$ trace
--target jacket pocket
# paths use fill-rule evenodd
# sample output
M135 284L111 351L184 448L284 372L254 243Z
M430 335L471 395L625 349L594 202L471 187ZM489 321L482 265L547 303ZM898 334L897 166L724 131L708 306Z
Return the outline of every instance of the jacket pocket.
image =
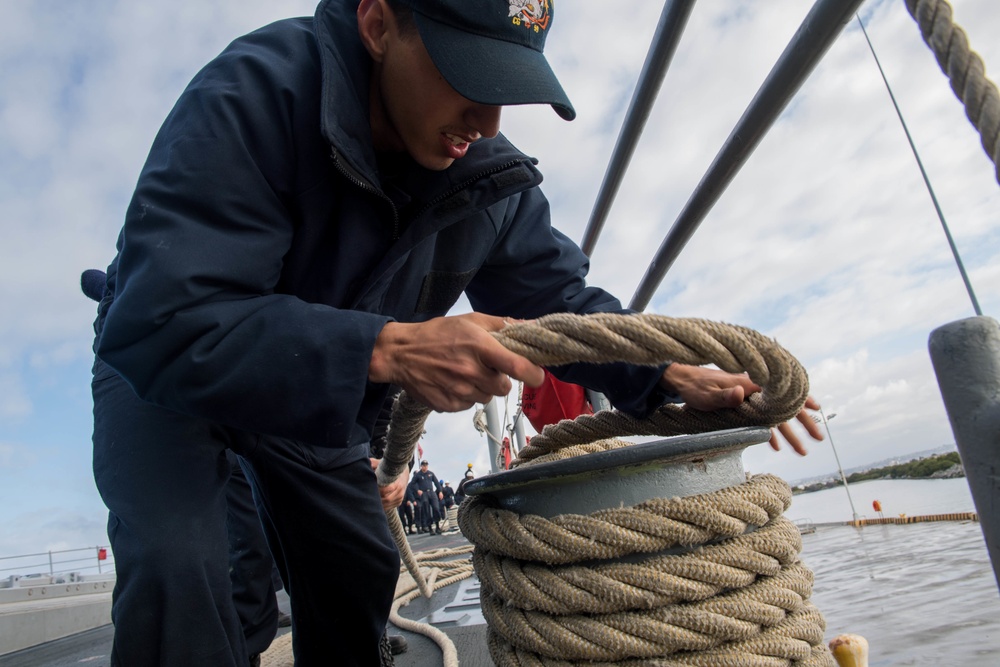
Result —
M476 269L457 273L453 272L431 271L424 278L414 312L418 314L437 313L445 313L453 306L475 275Z

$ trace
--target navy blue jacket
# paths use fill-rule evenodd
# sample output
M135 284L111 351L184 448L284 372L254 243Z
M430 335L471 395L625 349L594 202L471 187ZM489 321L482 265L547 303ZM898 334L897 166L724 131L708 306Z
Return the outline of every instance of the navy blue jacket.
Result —
M324 0L313 17L280 21L236 40L191 81L157 135L129 206L96 324L97 380L118 372L145 401L249 431L335 448L367 444L387 387L366 380L375 337L388 321L417 322L446 314L464 290L477 312L528 319L552 312L618 311L621 303L605 292L586 285L587 260L575 244L552 228L536 165L501 136L472 144L468 155L443 172L426 171L405 157L379 162L372 146L368 109L370 59L358 37L354 1ZM655 386L659 370L618 367L610 373L580 366L559 373L563 378L604 391L619 408L641 415L664 400Z
M424 492L437 493L442 492L443 487L441 483L433 472L429 470L425 472L419 470L413 474L412 481L416 489Z
M416 503L420 500L416 492L416 479L411 479L406 488L404 496L404 500L408 502Z

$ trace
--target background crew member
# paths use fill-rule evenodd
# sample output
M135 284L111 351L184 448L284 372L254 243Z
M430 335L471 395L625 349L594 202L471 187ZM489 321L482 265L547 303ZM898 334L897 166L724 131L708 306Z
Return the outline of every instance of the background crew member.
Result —
M418 471L414 473L413 480L418 498L418 503L421 507L421 525L424 532L432 532L431 523L435 525L433 532L442 533L440 523L442 516L440 501L443 497L442 486L435 474L428 469L428 460L422 460Z

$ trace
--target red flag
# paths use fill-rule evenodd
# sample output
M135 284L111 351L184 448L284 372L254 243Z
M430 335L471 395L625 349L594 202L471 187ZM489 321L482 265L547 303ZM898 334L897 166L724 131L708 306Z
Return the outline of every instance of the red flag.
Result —
M546 370L543 384L537 388L524 387L522 395L522 411L537 432L541 432L544 426L556 423L564 419L573 419L583 414L593 414L593 409L586 397L585 389L581 386L560 381Z

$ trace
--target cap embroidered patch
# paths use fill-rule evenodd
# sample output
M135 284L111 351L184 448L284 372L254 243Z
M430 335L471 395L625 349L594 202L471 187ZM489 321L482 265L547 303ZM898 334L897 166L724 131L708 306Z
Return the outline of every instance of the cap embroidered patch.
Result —
M550 20L549 5L549 0L509 0L509 15L514 25L522 25L526 28L533 29L536 33L547 28Z

